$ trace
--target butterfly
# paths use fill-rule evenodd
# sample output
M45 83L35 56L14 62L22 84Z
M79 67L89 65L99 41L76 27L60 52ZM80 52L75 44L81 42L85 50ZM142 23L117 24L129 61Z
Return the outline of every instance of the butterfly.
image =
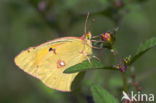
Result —
M47 86L56 90L69 92L70 90L71 92L71 85L74 79L78 74L78 73L67 74L63 73L64 70L74 65L81 63L86 60L90 58L90 55L92 55L92 47L91 36L92 36L90 32L86 33L85 33L80 37L64 37L53 40L42 44L38 46L32 47L29 48L23 51L18 55L15 58L15 64L24 71L29 74L39 79Z

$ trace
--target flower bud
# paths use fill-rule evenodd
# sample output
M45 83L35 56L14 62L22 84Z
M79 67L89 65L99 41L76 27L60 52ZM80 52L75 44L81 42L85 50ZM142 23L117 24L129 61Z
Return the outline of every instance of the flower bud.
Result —
M45 10L46 6L46 2L44 1L42 1L38 3L38 9L43 12Z
M124 5L122 0L114 0L114 3L115 7L120 8L122 8Z
M130 62L131 58L131 56L126 57L124 59L124 63L127 64Z
M101 35L101 40L104 41L111 42L111 33L107 32L102 34Z

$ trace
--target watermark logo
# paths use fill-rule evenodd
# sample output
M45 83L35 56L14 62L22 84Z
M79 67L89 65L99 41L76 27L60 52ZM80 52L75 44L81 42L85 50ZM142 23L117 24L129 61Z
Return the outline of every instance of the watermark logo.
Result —
M124 100L133 101L137 101L135 102L140 101L147 101L151 102L154 101L154 94L143 94L139 92L135 93L132 91L131 92L129 96L124 90L123 93L122 91L123 95L121 99L121 101Z
M127 93L123 91L123 98L122 96L121 101L125 99L131 101L131 100Z

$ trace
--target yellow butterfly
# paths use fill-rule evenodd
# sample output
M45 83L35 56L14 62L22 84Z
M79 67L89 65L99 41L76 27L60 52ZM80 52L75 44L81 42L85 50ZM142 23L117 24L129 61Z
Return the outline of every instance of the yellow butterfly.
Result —
M18 55L15 58L15 62L17 66L26 72L35 77L36 77L42 81L45 85L51 88L62 91L71 91L71 86L72 82L78 73L68 74L63 73L64 70L72 66L82 62L85 60L89 59L89 55L93 54L92 53L92 43L90 39L91 39L91 33L89 32L80 37L65 37L50 41L35 47L31 47L23 51Z

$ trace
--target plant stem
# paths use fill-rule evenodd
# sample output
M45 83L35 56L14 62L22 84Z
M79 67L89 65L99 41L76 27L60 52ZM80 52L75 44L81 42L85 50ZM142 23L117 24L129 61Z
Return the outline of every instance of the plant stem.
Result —
M128 92L128 88L127 83L126 72L122 72L123 84L124 90L127 94Z
M120 66L120 68L122 75L123 83L123 87L125 92L128 93L128 88L127 83L126 72L125 71L127 67L123 64L121 57L119 55L117 50L115 50L117 49L113 47L112 50L113 50L112 53L116 56Z

